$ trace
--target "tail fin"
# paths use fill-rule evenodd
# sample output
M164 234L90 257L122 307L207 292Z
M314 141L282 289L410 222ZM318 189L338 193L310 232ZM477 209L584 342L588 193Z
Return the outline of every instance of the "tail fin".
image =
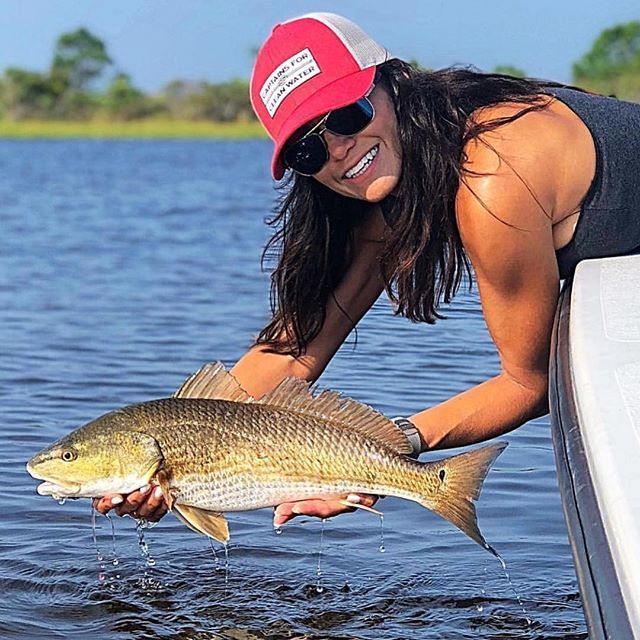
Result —
M479 497L483 482L492 464L506 447L508 443L498 443L435 462L425 464L424 471L429 477L426 494L420 504L434 511L457 527L468 536L490 552L497 556L496 552L485 540L478 527L474 502ZM437 492L433 492L434 470L436 479L439 484Z

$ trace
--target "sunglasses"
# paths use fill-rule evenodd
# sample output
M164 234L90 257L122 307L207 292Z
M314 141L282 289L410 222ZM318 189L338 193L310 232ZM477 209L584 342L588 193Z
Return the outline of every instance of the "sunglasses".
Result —
M375 111L373 105L368 97L374 89L374 84L364 97L349 105L329 112L305 134L287 147L284 152L283 157L286 166L301 175L311 176L319 172L329 159L329 152L322 134L326 131L336 135L349 136L357 134L369 125L375 116Z

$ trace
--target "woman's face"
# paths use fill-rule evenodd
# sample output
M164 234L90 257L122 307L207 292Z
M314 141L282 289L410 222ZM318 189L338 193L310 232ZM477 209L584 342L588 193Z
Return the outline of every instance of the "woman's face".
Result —
M377 85L369 97L375 109L375 116L372 121L364 130L352 136L342 136L326 131L323 134L329 153L329 159L322 169L313 176L320 183L345 196L372 202L379 202L394 191L399 182L401 171L401 150L397 132L397 122L392 102L384 86Z

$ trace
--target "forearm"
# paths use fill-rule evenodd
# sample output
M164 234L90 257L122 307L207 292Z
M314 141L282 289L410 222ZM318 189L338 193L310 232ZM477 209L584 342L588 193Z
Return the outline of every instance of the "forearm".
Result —
M436 449L463 446L479 442L507 433L531 419L545 414L548 410L546 377L541 377L536 383L526 387L520 384L503 373L454 397L443 403L411 416L411 420L419 429L424 449Z
M323 370L324 365L320 365L312 355L305 355L298 358L288 355L270 352L267 345L257 345L252 348L240 358L230 371L244 390L255 398L259 398L274 388L284 379L288 377L297 377L311 381L315 380Z

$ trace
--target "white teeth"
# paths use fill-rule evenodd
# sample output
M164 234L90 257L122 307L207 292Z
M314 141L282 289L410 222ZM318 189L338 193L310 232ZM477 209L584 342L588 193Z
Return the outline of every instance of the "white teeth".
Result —
M345 177L349 179L355 178L366 170L366 169L373 160L377 154L379 149L379 145L375 145L368 153L364 155L358 163L348 171L345 173Z

